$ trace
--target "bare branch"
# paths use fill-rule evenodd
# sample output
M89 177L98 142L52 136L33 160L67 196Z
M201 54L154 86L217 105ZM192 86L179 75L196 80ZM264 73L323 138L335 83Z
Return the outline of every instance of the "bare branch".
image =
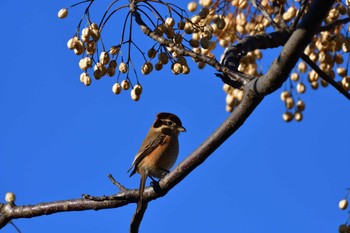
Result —
M130 228L130 233L137 233L139 230L140 225L143 218L143 217L148 205L148 202L145 202L141 204L143 205L138 206L133 217L131 221Z
M163 196L181 181L196 168L201 164L237 130L241 126L263 99L265 95L267 95L277 90L288 77L288 75L302 54L306 46L311 40L314 34L332 5L334 1L313 0L309 10L303 18L299 28L290 36L277 60L272 65L266 75L251 81L247 80L242 101L234 110L230 116L223 122L221 126L193 152L171 172L159 181L159 186L153 187L149 187L145 189L143 199L145 203ZM0 229L13 219L20 218L28 218L60 212L90 210L95 210L120 207L138 201L138 190L129 190L122 188L120 192L102 201L97 201L84 198L35 204L37 205L16 206L13 204L0 204ZM144 204L134 216L133 224L138 228L148 204Z
M348 99L350 100L350 93L349 93L340 85L335 81L328 75L319 68L306 54L302 54L301 58L314 70L316 71L321 78L335 88Z
M350 19L349 17L347 18L341 19L334 21L334 22L324 26L320 27L317 31L317 32L328 31L332 29L337 26L348 23L349 21L350 23Z
M109 173L108 177L111 181L112 183L118 187L120 191L124 192L128 190L127 188L126 188L114 179L114 177L110 174Z

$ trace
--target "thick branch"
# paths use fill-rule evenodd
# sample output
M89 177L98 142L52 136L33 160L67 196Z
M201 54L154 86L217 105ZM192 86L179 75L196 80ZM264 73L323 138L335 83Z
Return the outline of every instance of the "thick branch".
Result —
M335 1L328 1L316 0L312 2L309 10L302 20L299 26L293 33L284 46L281 53L278 58L274 61L267 73L263 76L256 80L256 91L261 94L265 95L271 93L281 86L286 79L293 68L303 53L304 49L310 42L312 38L321 24L323 19L327 16L328 12Z
M130 233L137 233L139 230L140 225L144 215L145 211L147 210L148 202L144 202L140 207L138 207L131 221L130 228Z
M333 1L314 0L309 10L303 18L300 26L292 35L289 39L277 60L272 65L267 74L261 77L247 83L245 87L244 96L242 101L229 117L223 123L207 140L193 152L171 172L159 182L159 186L154 188L150 187L146 188L144 194L144 199L145 203L165 195L170 190L180 182L192 171L202 163L236 131L245 121L259 104L265 95L277 90L280 86L287 78L289 73L303 52L305 47L309 42L333 3ZM47 203L42 203L35 205L19 206L15 206L11 204L0 205L0 229L13 219L20 218L29 218L42 215L47 215L59 212L89 210L94 210L120 207L132 203L136 203L138 198L138 190L125 190L125 189L108 199L103 201L99 201L83 199L77 199Z

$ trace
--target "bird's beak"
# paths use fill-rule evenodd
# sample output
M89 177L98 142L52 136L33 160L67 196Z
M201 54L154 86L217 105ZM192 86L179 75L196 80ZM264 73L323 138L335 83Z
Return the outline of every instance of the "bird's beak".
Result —
M186 129L182 126L178 128L178 131L181 132L186 132Z

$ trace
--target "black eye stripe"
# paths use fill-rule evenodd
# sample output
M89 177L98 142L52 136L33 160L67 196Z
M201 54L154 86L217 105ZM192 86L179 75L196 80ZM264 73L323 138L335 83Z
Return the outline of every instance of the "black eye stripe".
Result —
M168 120L162 120L162 123L163 125L172 126L176 124L172 121Z

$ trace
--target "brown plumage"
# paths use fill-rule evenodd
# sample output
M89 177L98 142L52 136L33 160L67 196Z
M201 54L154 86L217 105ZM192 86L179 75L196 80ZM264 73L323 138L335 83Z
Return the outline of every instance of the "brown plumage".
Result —
M176 161L178 155L179 149L178 136L180 132L186 132L186 129L182 125L181 120L175 115L171 113L159 113L156 118L140 148L133 161L132 166L129 170L133 169L130 176L134 175L136 172L140 174L141 178L139 190L138 210L141 207L143 199L143 193L147 176L158 178L164 177L169 171Z

